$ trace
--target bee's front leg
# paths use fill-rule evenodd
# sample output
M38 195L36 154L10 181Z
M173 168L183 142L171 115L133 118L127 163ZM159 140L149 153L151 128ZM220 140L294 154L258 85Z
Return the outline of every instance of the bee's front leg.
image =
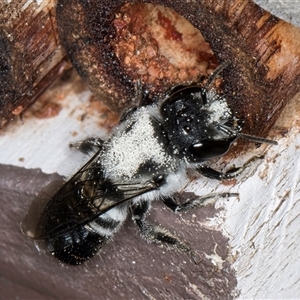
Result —
M263 158L263 154L262 156L255 156L251 158L245 163L240 167L233 167L227 171L225 172L221 172L214 169L213 168L201 165L197 167L197 171L204 176L211 179L224 180L228 180L236 177L242 173L246 169L255 161Z
M221 172L209 167L203 166L197 168L197 171L204 176L211 179L222 180L226 180L234 178L241 174L245 168L244 166L239 168L233 168L226 172Z

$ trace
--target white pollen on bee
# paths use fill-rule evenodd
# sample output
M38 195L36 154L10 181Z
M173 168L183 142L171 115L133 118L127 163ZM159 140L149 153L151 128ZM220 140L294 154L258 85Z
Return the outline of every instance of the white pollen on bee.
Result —
M228 119L231 115L231 111L229 107L225 98L221 97L218 95L212 90L213 91L210 91L208 95L208 99L212 99L207 109L210 113L210 117L209 122L212 123L219 123L223 121L221 120L228 120Z
M155 133L152 122L151 117L146 108L140 108L130 119L122 130L116 133L110 140L107 145L107 150L103 159L103 162L108 176L118 177L119 176L124 176L130 178L134 177L137 173L139 168L146 160L161 165L167 165L171 163L172 159L169 155L167 155L159 141L155 136Z

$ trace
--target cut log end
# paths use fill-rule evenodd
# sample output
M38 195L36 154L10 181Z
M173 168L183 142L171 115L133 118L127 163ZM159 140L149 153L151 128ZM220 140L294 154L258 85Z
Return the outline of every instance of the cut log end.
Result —
M252 135L265 136L273 125L286 103L294 96L298 89L300 68L299 67L300 48L297 41L300 40L300 30L293 26L269 14L251 1L232 0L228 1L177 1L148 1L168 6L192 23L201 32L215 54L205 58L206 67L194 77L182 77L188 82L206 75L213 63L231 60L231 66L224 74L224 91L230 105L238 118L244 120L244 132ZM119 112L129 106L133 106L134 82L140 79L150 91L150 95L154 100L162 94L162 88L177 84L178 80L187 69L183 68L169 76L166 65L157 61L156 52L163 53L163 42L160 48L158 39L153 39L148 43L140 43L143 38L147 41L152 39L151 30L155 31L155 26L147 27L147 9L141 9L141 4L127 4L123 1L112 2L108 1L90 1L88 6L76 0L70 1L60 0L57 9L57 16L61 40L78 72L98 97L104 99L112 109ZM181 33L166 21L172 18L159 12L162 22L167 29L164 34L175 41L182 38ZM137 38L137 34L143 29L144 36ZM163 59L170 63L171 59L164 55ZM143 59L147 64L142 64Z

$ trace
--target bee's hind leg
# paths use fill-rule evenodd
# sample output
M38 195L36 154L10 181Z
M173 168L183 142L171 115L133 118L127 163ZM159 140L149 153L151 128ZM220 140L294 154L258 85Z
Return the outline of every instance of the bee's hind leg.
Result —
M138 227L141 235L143 239L150 243L151 242L155 242L165 246L168 248L172 248L186 253L189 255L193 262L197 264L199 261L196 256L192 249L183 241L179 237L172 233L168 230L158 225L150 224L145 221L145 217L150 207L149 202L145 201L140 201L140 202L132 206L132 218L135 223Z

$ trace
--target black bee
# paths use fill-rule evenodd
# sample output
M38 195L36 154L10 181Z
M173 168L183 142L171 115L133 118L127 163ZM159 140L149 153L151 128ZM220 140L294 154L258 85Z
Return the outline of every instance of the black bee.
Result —
M121 122L106 141L92 137L82 142L79 148L86 152L96 148L96 153L77 173L61 186L50 200L44 199L45 203L40 203L42 214L30 212L23 223L23 231L27 236L36 240L43 240L47 249L62 262L74 265L82 263L94 256L103 246L109 242L122 225L130 212L133 220L140 232L141 236L149 242L157 242L180 250L187 253L193 261L197 262L194 253L190 247L178 237L162 227L147 223L145 219L153 200L160 200L175 213L184 212L198 206L206 205L215 195L196 198L181 205L177 204L172 195L186 185L190 181L187 170L192 169L208 177L221 180L234 177L238 172L221 173L205 165L205 162L223 155L228 151L232 143L239 137L245 137L255 141L276 144L275 142L242 134L241 129L228 106L225 98L208 88L221 70L229 64L226 63L217 68L204 87L194 85L174 88L160 103L137 108L126 113ZM235 196L238 194L222 194L216 196ZM38 217L34 222L33 216Z

